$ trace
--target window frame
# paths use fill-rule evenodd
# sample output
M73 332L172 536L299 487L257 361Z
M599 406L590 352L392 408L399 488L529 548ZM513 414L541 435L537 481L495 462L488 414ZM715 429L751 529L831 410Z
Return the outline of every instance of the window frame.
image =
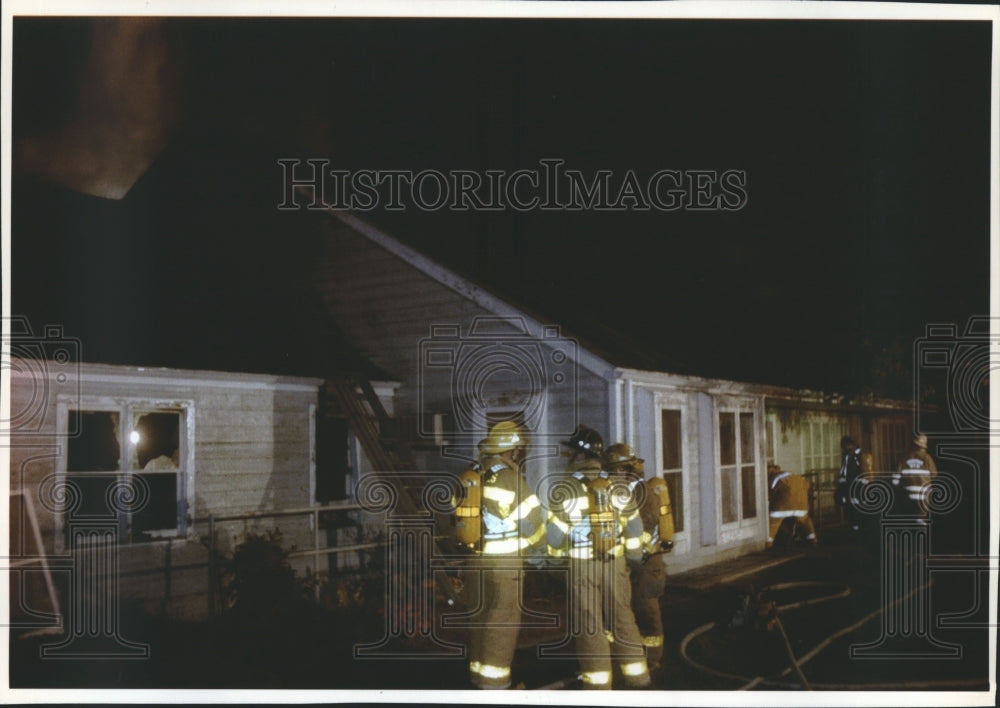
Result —
M671 499L671 503L674 513L674 524L680 528L675 531L675 539L682 540L688 538L688 520L689 494L687 489L689 481L689 475L685 473L686 468L687 452L686 448L687 436L685 428L685 406L679 403L675 404L662 400L657 402L656 408L659 414L658 427L658 435L659 445L657 446L655 475L669 481L668 475L677 476L678 480L677 486L680 490L680 500ZM665 411L676 411L679 415L678 455L680 463L680 467L667 469L665 465L664 453L665 433L663 424Z
M119 453L118 468L112 474L121 477L142 471L131 469L128 435L141 415L158 412L179 413L178 432L179 458L177 471L179 488L175 499L177 526L153 537L135 539L127 537L126 526L119 515L119 542L124 545L144 545L179 538L190 538L194 531L193 517L195 494L195 407L192 399L87 395L78 397L60 396L57 400L57 432L59 439L69 440L69 417L74 412L111 412L119 414ZM54 547L58 553L66 549L67 514L65 508L54 515ZM60 486L66 483L68 476L72 474L68 469L69 445L60 445L56 472L57 482Z
M767 448L762 449L763 433L763 416L759 400L730 398L725 400L716 399L713 424L715 455L714 471L716 490L715 498L718 541L720 545L753 537L766 521L767 505L762 493L763 485L762 464ZM755 515L751 517L744 517L742 486L742 469L752 464L743 462L740 418L741 414L751 414L753 435L752 440L754 479L753 483ZM736 493L737 517L735 521L723 522L723 467L728 468L736 466ZM721 415L727 413L734 415L734 464L722 465L722 454Z
M801 446L801 474L807 474L824 470L839 468L841 463L841 448L840 441L843 436L847 434L848 426L847 422L837 418L827 416L820 418L809 418L804 421L803 431L800 436ZM818 453L815 444L815 433L819 430L820 444Z
M680 520L683 530L676 530L673 538L674 546L671 556L676 556L689 552L691 547L692 509L692 475L690 471L692 462L690 432L688 428L692 414L690 410L691 398L685 393L665 391L655 391L652 399L656 441L654 448L654 465L649 465L647 460L647 477L658 476L666 479L665 461L663 457L664 432L663 427L663 410L680 411L680 456L681 468L676 474L680 475L681 505L680 514L677 514L676 501L671 499L675 515L675 524Z

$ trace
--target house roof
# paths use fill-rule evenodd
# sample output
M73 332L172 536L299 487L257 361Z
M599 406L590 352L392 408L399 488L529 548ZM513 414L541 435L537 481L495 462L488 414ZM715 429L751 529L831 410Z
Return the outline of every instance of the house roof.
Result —
M326 213L442 284L497 316L527 319L529 331L540 332L543 326L559 323L561 336L575 339L578 344L578 363L603 377L625 376L636 380L731 393L750 393L766 397L771 405L805 406L820 409L854 410L879 409L909 411L913 409L912 401L904 401L871 394L850 396L811 388L779 385L771 383L738 381L683 363L666 353L650 349L642 339L617 329L614 325L596 319L586 320L567 315L561 320L551 313L546 317L532 308L516 303L513 296L501 296L483 284L463 275L420 252L359 216L329 208ZM302 191L303 198L311 199L312 193ZM534 303L544 310L546 303Z
M178 142L169 148L124 200L114 201L83 195L22 175L14 182L12 219L14 224L12 313L27 316L37 335L50 322L62 326L64 336L79 340L81 360L109 364L314 376L349 370L372 380L393 380L396 373L383 371L359 354L331 317L310 283L303 282L301 265L318 253L320 236L312 213L277 213L263 195L274 192L271 185L245 181L254 171L189 154L201 146ZM617 369L755 383L776 390L788 381L755 381L715 362L688 359L652 344L647 332L624 330L613 317L576 306L572 297L538 298L536 290L517 287L520 281L488 282L457 262L448 264L356 214L330 211L326 218L335 218L458 293L500 316L525 318L534 332L547 325L560 326L560 336L577 340L581 364L600 376L611 377ZM238 189L224 187L230 170L244 175ZM649 327L657 327L655 312L649 311Z
M332 321L316 293L301 278L296 264L311 253L308 231L287 228L295 216L276 221L269 205L256 203L262 188L245 180L227 187L226 171L237 166L191 159L182 146L170 147L122 201L86 196L22 174L12 184L12 314L25 318L37 338L51 324L76 343L81 361L109 364L324 377L346 370L378 381L393 377L359 355Z
M438 282L497 316L527 320L531 332L540 332L542 327L550 325L560 326L560 336L573 339L578 343L579 363L598 375L608 378L627 372L631 375L706 387L734 385L744 392L749 391L766 395L776 401L787 400L820 401L827 405L841 405L848 401L843 395L819 392L814 388L787 386L767 382L736 379L731 371L684 361L668 352L650 346L647 339L617 327L614 322L590 316L558 301L532 301L529 305L519 301L518 293L505 292L502 286L487 284L442 263L383 230L370 221L342 210L327 209L325 213L403 260ZM898 402L869 395L861 405L884 405L897 408ZM304 189L302 199L311 200L313 195Z

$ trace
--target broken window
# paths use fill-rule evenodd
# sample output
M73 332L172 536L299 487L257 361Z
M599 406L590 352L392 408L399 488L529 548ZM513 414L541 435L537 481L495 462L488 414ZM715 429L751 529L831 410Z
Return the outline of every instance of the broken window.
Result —
M110 411L79 411L79 435L69 438L67 448L67 481L71 489L77 493L79 502L74 511L74 517L83 518L107 517L113 514L107 503L106 493L118 479L117 472L120 466L120 442L119 413Z
M185 411L137 407L123 405L116 410L89 410L69 411L69 416L78 416L80 431L78 435L70 437L67 445L66 478L78 495L79 503L68 508L64 526L67 534L74 523L98 519L115 519L118 523L120 540L125 543L148 541L159 537L177 535L185 528L186 496L183 446L187 444L182 434Z
M135 413L135 425L130 433L132 473L148 491L148 502L131 515L131 532L133 539L146 534L165 532L178 528L178 501L179 497L178 478L180 447L179 437L180 427L180 412L152 411Z
M323 504L348 498L347 482L351 473L348 448L349 428L348 419L322 414L316 417L316 461L315 484L315 501Z

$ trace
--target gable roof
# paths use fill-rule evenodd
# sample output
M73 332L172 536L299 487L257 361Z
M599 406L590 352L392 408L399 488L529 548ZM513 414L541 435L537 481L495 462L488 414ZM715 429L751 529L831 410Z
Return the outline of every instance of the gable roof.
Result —
M326 209L327 213L374 243L398 257L434 280L500 318L523 321L529 331L540 335L546 327L561 326L531 313L526 309L496 295L481 285L451 270L355 215L334 209ZM597 375L605 378L610 375L614 367L599 354L585 346L576 349L577 363ZM578 339L574 333L560 328L559 337Z
M295 215L273 216L274 209L258 200L266 187L241 180L239 185L221 189L233 164L189 155L196 146L171 145L123 200L111 200L86 195L19 173L12 182L12 264L11 313L25 319L37 337L50 325L61 327L61 335L77 342L81 361L102 364L325 377L348 370L374 381L392 378L359 354L332 320L313 289L300 276L297 263L310 257L312 243L307 229L287 229Z

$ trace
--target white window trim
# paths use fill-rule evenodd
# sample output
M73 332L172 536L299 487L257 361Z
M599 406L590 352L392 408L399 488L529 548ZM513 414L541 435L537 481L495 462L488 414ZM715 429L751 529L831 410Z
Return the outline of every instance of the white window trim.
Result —
M805 474L818 469L830 469L839 468L841 463L840 442L841 437L847 434L848 422L839 417L828 415L817 415L804 418L799 425L799 473ZM817 454L813 444L813 429L819 426L822 450Z
M662 413L663 409L680 411L681 441L681 491L683 502L683 531L674 532L672 556L680 555L690 551L692 522L691 517L691 479L690 468L692 457L688 427L689 406L690 401L686 393L657 391L654 395L655 427L656 443L654 447L656 476L664 476Z
M185 504L185 517L183 527L168 539L190 538L194 536L194 524L190 522L194 517L195 489L195 412L194 401L190 399L106 396L61 396L57 397L57 437L61 440L67 440L69 410L118 412L120 416L120 459L118 473L122 472L127 463L125 459L127 449L124 438L127 422L133 420L135 410L176 410L180 412L183 430L179 431L184 458L181 470L184 474ZM65 551L66 513L62 511L55 514L54 533L54 548L57 553ZM56 467L57 483L61 486L66 483L68 460L68 443L60 446ZM150 541L133 542L128 545L148 545L161 539L151 539Z
M716 462L714 472L717 492L715 502L719 546L754 538L762 527L762 519L766 519L767 513L766 503L762 497L761 464L767 448L762 449L762 413L760 403L755 399L731 399L724 404L715 398L713 426ZM721 436L719 421L719 413L735 413L735 419L737 484L736 497L740 517L735 521L726 523L722 522L722 483ZM741 460L739 417L741 413L752 413L753 419L755 457L754 462L756 509L756 517L744 518L742 504L741 470L744 465Z

